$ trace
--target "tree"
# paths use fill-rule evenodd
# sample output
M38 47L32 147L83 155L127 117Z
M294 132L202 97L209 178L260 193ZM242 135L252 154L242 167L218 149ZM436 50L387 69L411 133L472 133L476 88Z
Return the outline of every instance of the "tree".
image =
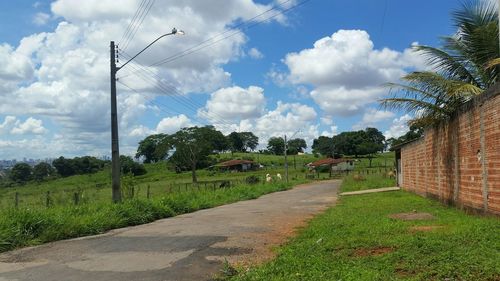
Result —
M11 180L12 180L18 183L24 183L32 179L32 168L29 164L25 163L16 163L11 170L10 175Z
M244 147L244 144L242 139L239 133L237 132L231 132L227 137L227 138L231 152L239 152L243 151Z
M319 138L313 140L312 151L316 154L320 154L326 157L333 157L334 149L333 139L329 137L324 136L320 136Z
M410 127L408 132L398 138L391 138L387 140L389 148L392 152L394 146L414 140L419 138L423 135L424 129L415 125L410 126Z
M256 136L251 132L231 132L227 137L228 145L229 149L233 152L246 152L249 150L254 150L258 145L258 137Z
M135 158L144 157L144 163L148 163L157 162L164 159L168 156L168 151L170 150L170 146L168 143L168 134L153 134L140 141Z
M497 81L500 71L500 56L498 38L498 20L496 7L487 1L465 2L461 9L453 13L453 21L458 30L454 35L442 37L442 48L436 48L428 46L417 46L413 49L424 56L435 71L413 72L401 78L405 83L387 83L391 91L392 97L381 100L381 105L387 108L403 110L414 115L409 125L428 126L451 118L462 104L491 86Z
M62 156L58 157L60 158L53 160L52 164L57 171L59 175L63 177L67 177L76 174L76 169L73 162L71 159L67 159Z
M245 152L249 150L253 151L254 150L255 150L259 143L259 138L256 136L251 132L241 132L239 134L242 140L243 144L243 151Z
M148 172L147 171L143 165L134 161L133 161L132 157L128 156L120 155L120 159L121 173L124 175L128 174L132 174L133 176L137 176L146 174Z
M287 150L287 154L291 155L295 155L302 151L302 154L307 147L306 141L304 139L298 138L294 138L296 139L289 140L287 145L288 149Z
M42 181L51 176L54 175L55 171L55 169L49 164L44 162L40 162L42 163L39 163L33 167L33 178L37 181Z
M268 141L267 150L276 155L283 155L284 153L284 139L281 137L271 137Z
M187 170L191 170L193 183L197 183L196 169L207 165L208 161L208 156L212 153L227 150L228 146L226 139L223 134L212 126L197 127L184 128L182 129L171 136L170 141L175 151L169 159L177 168L175 169Z
M377 151L383 152L385 145L385 136L378 129L369 127L365 129L366 136L368 139L369 143L373 143L373 149L371 149L376 151L374 152L379 152Z

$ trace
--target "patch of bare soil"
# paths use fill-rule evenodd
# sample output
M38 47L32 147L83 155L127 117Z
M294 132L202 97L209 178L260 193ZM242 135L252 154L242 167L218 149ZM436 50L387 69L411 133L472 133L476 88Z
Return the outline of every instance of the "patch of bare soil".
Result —
M378 247L376 248L360 248L355 250L353 254L353 255L357 257L374 256L379 256L393 251L393 249L389 247Z
M402 213L392 214L388 216L389 218L402 220L406 221L421 220L428 220L435 219L435 218L432 214L423 212L412 212L410 213Z
M427 232L435 230L442 229L444 228L444 226L436 225L424 225L420 226L413 226L409 228L410 232Z
M252 253L236 256L225 257L234 266L246 268L272 260L276 255L275 249L284 244L296 235L297 231L306 226L313 216L309 215L307 216L290 216L285 218L283 217L278 221L273 221L270 225L270 230L259 233L245 233L241 238L237 239L240 244L244 239L246 243L253 245Z

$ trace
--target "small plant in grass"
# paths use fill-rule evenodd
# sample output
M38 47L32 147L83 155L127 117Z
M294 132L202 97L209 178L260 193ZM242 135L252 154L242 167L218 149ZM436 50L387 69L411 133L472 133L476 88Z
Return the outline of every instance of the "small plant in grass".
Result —
M249 184L256 184L260 182L260 178L254 175L250 176L248 176L245 180L246 183Z

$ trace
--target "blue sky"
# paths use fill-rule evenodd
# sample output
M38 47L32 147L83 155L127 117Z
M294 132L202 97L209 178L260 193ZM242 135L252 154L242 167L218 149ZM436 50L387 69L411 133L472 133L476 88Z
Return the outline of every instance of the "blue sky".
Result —
M0 159L31 157L36 158L85 155L109 155L109 41L114 40L131 56L158 36L175 26L185 31L187 35L164 38L119 72L120 82L118 86L121 150L124 154L133 154L139 140L153 133L171 133L184 126L212 124L226 133L236 130L251 131L258 135L263 146L271 136L296 134L310 142L320 135L331 135L344 131L374 126L390 137L404 133L408 116L403 113L384 111L375 101L387 95L387 90L379 86L386 82L394 82L406 72L416 69L427 69L423 59L410 51L410 45L415 43L439 46L438 36L453 34L451 12L460 7L460 2L451 0L431 1L362 0L344 1L311 0L285 14L237 33L236 25L277 5L277 11L298 4L300 0L280 1L193 1L145 0L153 5L129 45L119 41L142 0L125 0L118 6L112 0L78 0L33 1L0 1L0 61L5 68L0 73ZM176 60L156 67L148 67L153 63L194 46L222 34L234 35Z

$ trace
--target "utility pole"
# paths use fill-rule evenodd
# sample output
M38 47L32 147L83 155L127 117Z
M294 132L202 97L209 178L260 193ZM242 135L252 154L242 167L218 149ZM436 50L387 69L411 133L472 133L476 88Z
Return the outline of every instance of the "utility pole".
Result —
M110 41L110 56L111 98L111 139L112 161L112 199L114 203L121 202L121 195L120 172L119 147L118 129L117 116L117 108L116 85L116 74L118 70L116 66L116 49L114 41Z
M287 137L285 133L284 138L284 149L285 165L285 175L287 185L288 183L288 170L287 153L287 148L288 150L287 143Z
M172 32L164 34L157 38L119 67L116 66L117 60L117 47L113 41L110 42L110 61L111 107L111 138L112 160L112 199L114 203L121 202L122 198L121 193L120 175L121 175L120 163L118 127L117 116L116 78L116 73L134 59L156 42L162 38L171 35L183 35L186 33L173 27Z

